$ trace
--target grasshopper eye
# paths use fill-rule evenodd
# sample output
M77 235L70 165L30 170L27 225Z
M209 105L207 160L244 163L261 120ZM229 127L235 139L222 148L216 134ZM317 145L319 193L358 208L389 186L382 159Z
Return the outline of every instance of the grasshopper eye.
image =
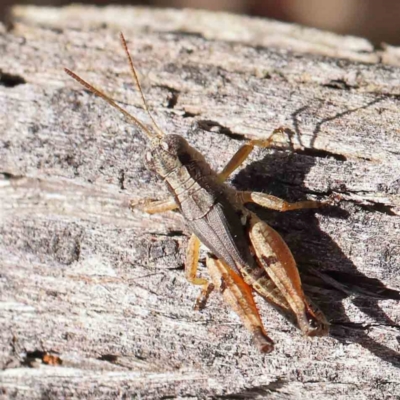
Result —
M151 162L152 160L152 154L150 152L146 152L145 157L145 158L147 162Z

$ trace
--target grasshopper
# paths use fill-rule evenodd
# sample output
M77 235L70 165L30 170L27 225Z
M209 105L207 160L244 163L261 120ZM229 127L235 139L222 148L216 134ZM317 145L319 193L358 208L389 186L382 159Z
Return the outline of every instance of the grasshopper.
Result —
M190 283L203 287L196 304L197 309L203 307L214 286L221 291L225 300L239 316L245 326L252 334L254 343L260 351L266 353L272 351L274 344L266 332L253 297L253 291L257 292L278 310L293 320L306 336L322 336L327 334L329 325L321 312L310 304L303 291L296 263L288 247L280 235L246 207L247 203L254 203L274 210L285 211L319 207L325 204L314 201L303 201L291 203L268 194L246 191L237 191L223 182L245 161L255 146L267 147L271 145L273 135L281 129L275 130L269 138L262 140L250 140L239 149L220 173L214 172L204 157L182 137L176 134L165 135L153 118L148 107L124 37L121 33L121 42L129 63L134 83L140 94L143 106L151 121L151 129L120 106L110 97L66 68L65 72L87 89L107 102L127 117L147 136L150 148L145 157L147 165L164 180L172 196L166 200L151 201L147 199L132 205L133 209L138 206L145 212L151 214L178 209L192 232L186 253L185 276ZM205 261L212 282L197 276L200 243L205 245L211 253Z

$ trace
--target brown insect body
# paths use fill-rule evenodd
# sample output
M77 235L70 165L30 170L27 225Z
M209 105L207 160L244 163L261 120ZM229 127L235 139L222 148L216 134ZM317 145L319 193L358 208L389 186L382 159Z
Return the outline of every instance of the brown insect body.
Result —
M189 228L211 252L217 257L224 260L231 268L237 271L244 265L251 269L256 267L253 256L250 251L249 239L245 234L240 216L244 215L239 204L234 205L234 191L225 184L218 182L218 175L208 164L202 154L188 144L184 138L178 135L166 135L163 141L153 147L146 157L150 167L164 179Z
M228 304L238 313L246 327L252 332L254 341L262 352L272 351L273 343L265 331L253 299L252 288L264 297L267 301L294 321L307 336L318 336L327 335L328 325L322 313L312 308L302 289L300 278L295 261L288 247L279 234L246 208L245 204L251 202L280 211L318 207L322 204L312 201L290 203L266 194L250 192L238 192L223 183L230 174L242 164L255 145L268 146L272 137L261 141L251 141L239 149L221 173L214 172L203 156L182 137L178 135L166 135L160 130L149 112L141 90L140 84L122 34L121 39L131 67L132 75L142 97L144 106L152 121L155 134L106 95L67 69L66 72L89 90L101 97L131 120L149 137L150 151L145 155L148 165L165 180L173 199L144 203L144 211L151 213L162 212L178 208L193 234L189 241L185 269L186 277L191 283L204 286L201 299L197 304L204 304L212 286L219 288ZM215 258L207 258L207 266L214 285L196 275L199 253L200 242L206 245Z
M163 178L189 228L216 257L223 260L234 270L240 272L246 283L250 285L263 296L268 298L275 287L267 273L273 263L278 269L282 271L282 264L290 265L290 269L297 272L296 263L289 248L278 233L266 224L262 223L263 230L269 237L269 248L268 255L264 254L260 255L257 262L250 250L251 242L247 233L251 220L255 223L259 222L258 217L243 206L234 189L220 181L219 175L211 168L201 153L189 145L185 139L178 135L167 135L157 143L152 142L152 148L146 157L150 167ZM325 321L322 323L305 301L301 318L297 318L298 325L304 333L310 336L320 335L324 333L326 329ZM298 274L292 274L288 296L289 308L284 296L279 299L286 309L295 307L292 300L293 292L302 293L300 278ZM275 282L282 293L287 291L282 284Z

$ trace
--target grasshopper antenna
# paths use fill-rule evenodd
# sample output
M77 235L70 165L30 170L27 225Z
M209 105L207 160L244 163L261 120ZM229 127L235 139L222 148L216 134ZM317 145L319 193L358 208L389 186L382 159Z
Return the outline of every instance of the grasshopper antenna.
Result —
M127 56L129 62L132 75L133 79L138 90L141 96L145 111L146 111L152 122L154 128L159 138L163 137L164 135L163 131L159 128L157 124L153 118L148 108L139 80L137 73L134 67L133 61L127 46L127 43L122 33L120 33L120 37L122 45Z
M102 98L113 107L117 109L129 119L147 135L149 139L153 140L155 137L153 133L141 122L136 118L120 106L110 97L93 86L81 78L69 69L64 68L65 72L75 80L87 89L96 95Z
M152 132L140 121L116 103L112 98L90 84L70 70L64 67L65 72L71 77L91 92L103 99L113 107L120 111L120 112L130 120L139 128L145 133L147 137L151 140L162 137L163 135L162 131L157 125L148 110L137 76L136 72L133 68L132 60L130 58L128 51L126 47L126 43L124 40L126 51L129 57L130 64L135 78L136 83L139 89L146 111L150 117L154 127L157 132L157 136Z

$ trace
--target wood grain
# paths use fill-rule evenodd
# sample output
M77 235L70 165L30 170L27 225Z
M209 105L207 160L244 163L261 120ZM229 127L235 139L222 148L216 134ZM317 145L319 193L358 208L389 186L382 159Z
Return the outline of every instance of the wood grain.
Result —
M195 11L76 7L61 9L15 8L12 28L0 28L0 326L0 386L4 398L165 398L396 399L400 392L400 294L400 126L399 117L400 69L378 61L386 59L364 39L350 38L269 21ZM297 259L307 291L331 321L331 337L309 340L257 297L263 320L277 348L268 356L258 354L237 316L227 309L218 293L212 295L207 308L201 313L192 310L199 289L186 283L183 272L184 251L189 233L178 213L150 216L128 210L129 200L145 197L162 198L168 194L162 183L146 169L143 161L146 145L144 137L111 108L82 89L62 71L66 66L108 93L139 118L148 122L133 87L118 35L121 29L127 38L151 109L165 132L181 134L207 157L213 167L220 170L245 139L265 136L281 125L287 133L277 138L272 149L257 150L231 183L239 189L264 191L292 201L313 198L325 200L334 195L338 204L325 210L279 213L256 209L260 216L282 234Z

